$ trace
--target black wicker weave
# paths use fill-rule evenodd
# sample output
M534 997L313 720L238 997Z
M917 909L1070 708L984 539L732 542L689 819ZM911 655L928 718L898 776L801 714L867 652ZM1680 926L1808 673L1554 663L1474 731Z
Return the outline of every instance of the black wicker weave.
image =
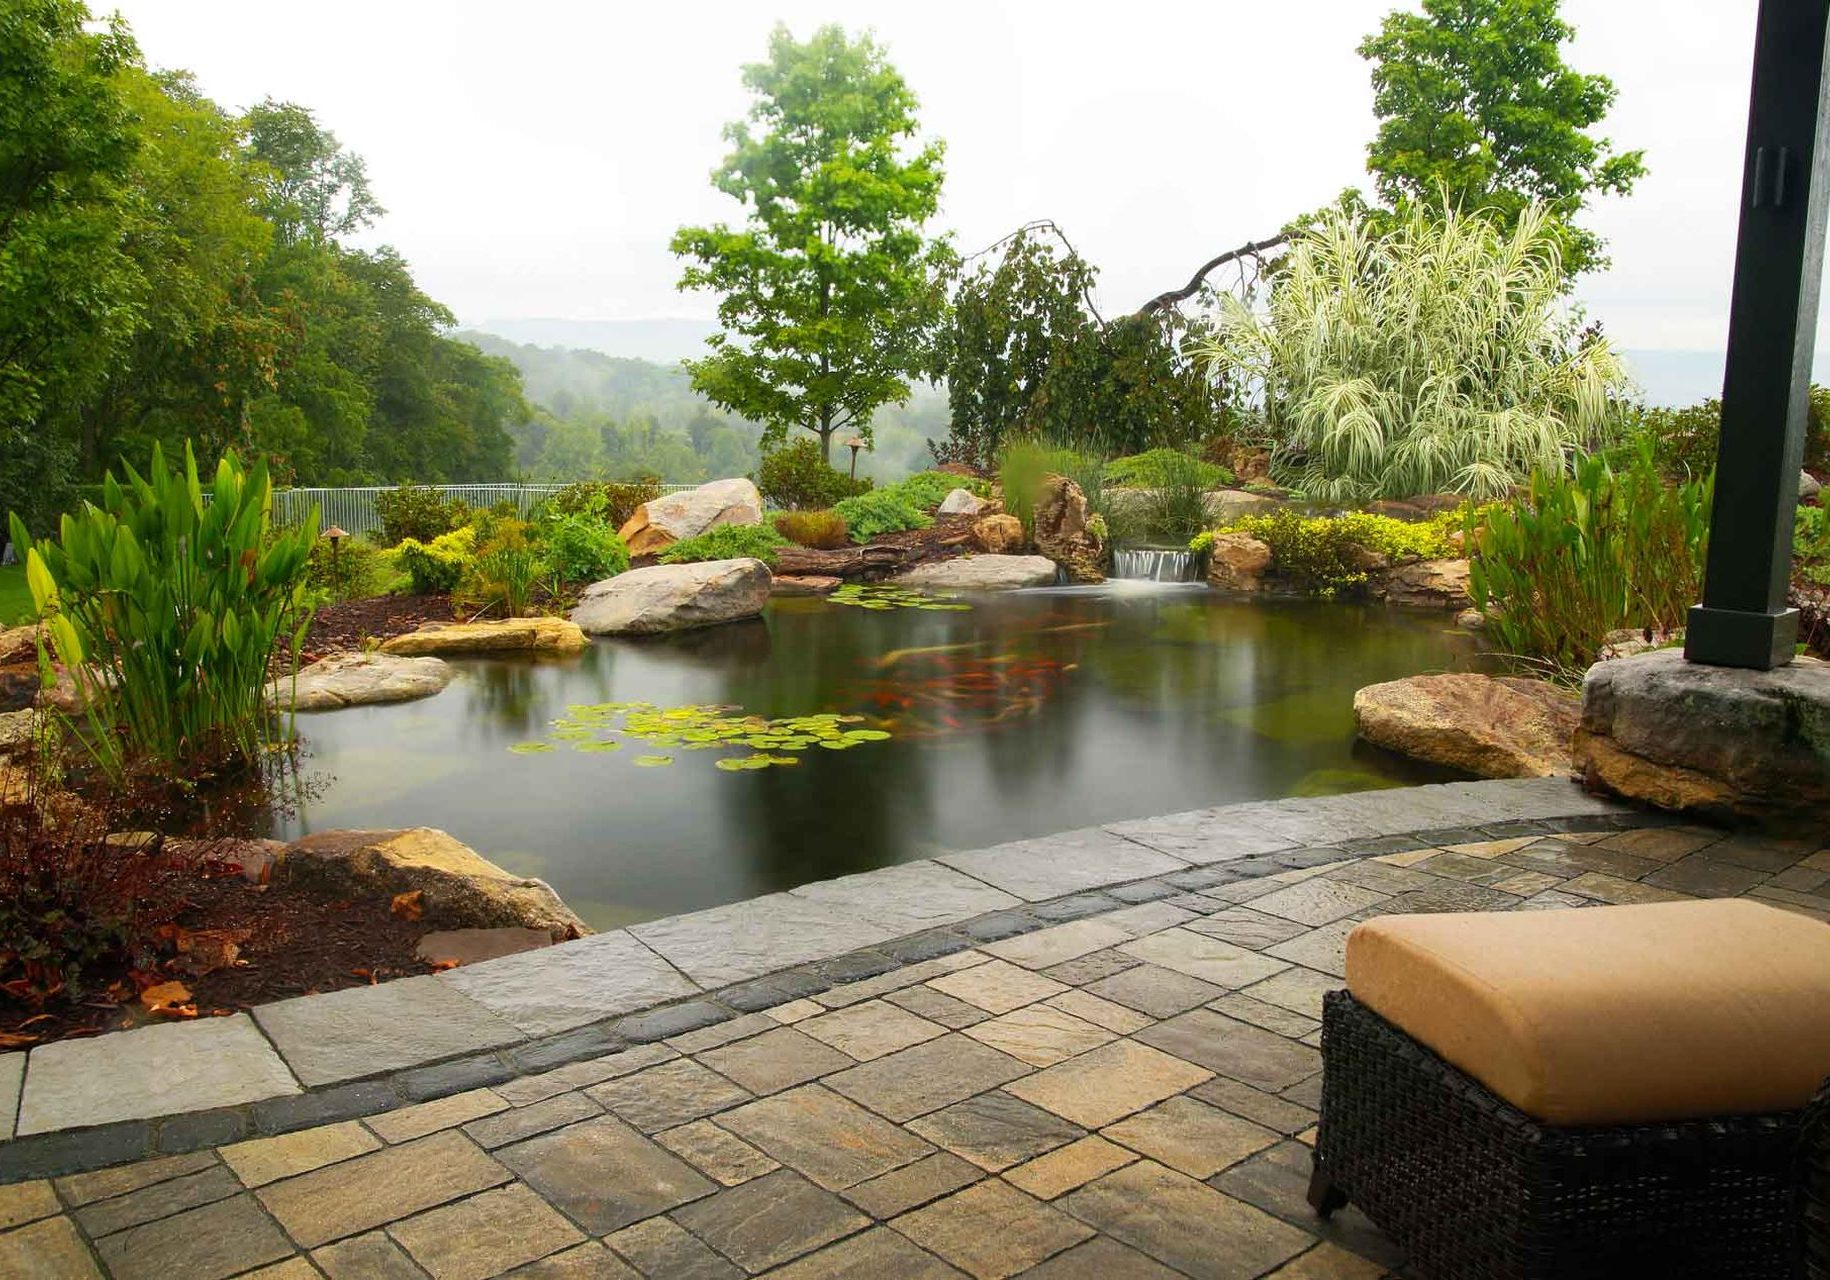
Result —
M1324 1214L1351 1201L1408 1253L1416 1273L1440 1280L1571 1280L1647 1276L1793 1280L1801 1274L1795 1163L1802 1112L1639 1126L1576 1129L1544 1127L1341 991L1326 995L1323 1032L1324 1086L1310 1202Z
M1830 1080L1826 1080L1805 1112L1799 1149L1799 1188L1806 1275L1812 1280L1830 1280Z

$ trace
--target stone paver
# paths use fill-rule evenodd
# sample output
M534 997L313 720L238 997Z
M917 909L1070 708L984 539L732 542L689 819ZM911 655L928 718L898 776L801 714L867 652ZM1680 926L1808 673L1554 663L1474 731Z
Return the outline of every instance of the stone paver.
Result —
M943 855L937 860L1026 901L1041 901L1127 880L1141 879L1184 869L1188 862L1096 828L1092 828L964 853Z
M28 1055L23 1052L0 1053L0 1142L12 1138L14 1134Z
M439 976L439 981L470 997L528 1035L544 1035L699 992L699 986L626 931L618 930L554 946L458 968Z
M1461 783L1372 797L1252 806L1228 828L1212 815L1157 820L1149 838L1186 842L1140 884L1085 879L1107 840L1156 856L1138 837L1075 833L1064 842L1022 841L1010 891L935 862L795 892L775 924L829 910L931 928L979 902L995 919L853 956L855 932L822 941L817 973L774 977L732 993L688 991L616 1029L665 1040L629 1047L604 1025L525 1044L538 1022L512 1013L513 991L491 1007L440 977L454 1021L438 1057L498 1049L479 1058L263 1103L259 1133L294 1105L353 1106L314 1128L0 1189L0 1274L324 1277L652 1278L1025 1276L1045 1280L1212 1276L1366 1279L1402 1268L1402 1256L1356 1209L1318 1221L1303 1200L1320 1095L1319 999L1340 983L1345 939L1359 917L1402 910L1577 909L1603 901L1744 893L1801 911L1830 910L1830 852L1692 828L1623 829L1614 820L1555 836L1485 834L1471 824L1614 811L1538 782L1495 787ZM1040 852L1057 851L1072 900L1011 909L1050 873ZM701 920L684 930L705 965L720 963ZM1347 851L1299 843L1375 831ZM1400 833L1422 820L1441 828L1413 848ZM343 1022L385 1037L365 1010ZM887 900L928 886L937 902ZM510 1058L530 1071L503 1080Z
M583 1242L584 1236L530 1188L518 1184L487 1192L391 1225L388 1232L434 1280L487 1280L509 1269Z
M27 1065L17 1129L23 1135L119 1120L159 1116L300 1092L298 1080L245 1013L230 1017L150 1026L91 1038L60 1041L32 1049Z
M516 1027L433 976L420 976L273 1003L256 1008L254 1017L304 1085L324 1085L512 1043L524 1037Z

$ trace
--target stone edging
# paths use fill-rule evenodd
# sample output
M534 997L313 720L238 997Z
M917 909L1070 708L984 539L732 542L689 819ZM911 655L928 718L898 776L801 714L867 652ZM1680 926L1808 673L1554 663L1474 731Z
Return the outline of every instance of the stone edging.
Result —
M1572 831L1640 827L1677 821L1586 795L1564 779L1461 783L1232 806L1118 823L893 866L428 976L278 1002L234 1017L133 1029L0 1056L0 1131L35 1129L0 1143L0 1183L77 1172L157 1154L175 1154L372 1114L654 1042L1058 923L1203 887L1416 847ZM82 1118L110 1105L118 1111L90 1125Z

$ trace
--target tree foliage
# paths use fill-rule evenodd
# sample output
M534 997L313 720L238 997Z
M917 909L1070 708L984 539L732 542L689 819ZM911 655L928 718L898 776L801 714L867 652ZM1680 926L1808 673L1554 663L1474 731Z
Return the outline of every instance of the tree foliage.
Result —
M1212 355L1251 380L1271 442L1273 476L1317 499L1353 501L1451 491L1485 498L1503 495L1536 471L1562 473L1577 453L1605 444L1618 418L1614 398L1627 387L1625 372L1603 337L1577 332L1560 299L1564 277L1548 213L1530 205L1508 231L1496 217L1411 205L1389 225L1331 212L1295 240L1263 309L1225 296Z
M872 412L884 405L906 401L936 302L933 276L949 255L944 243L929 242L921 228L936 211L943 177L939 141L917 145L916 98L875 42L827 25L803 44L779 26L771 36L768 60L744 68L744 84L757 98L746 121L732 123L724 132L733 149L713 175L714 186L746 205L746 224L682 228L673 239L673 252L688 260L680 287L717 291L723 332L710 339L711 354L689 363L695 387L713 402L765 425L767 444L798 427L815 433L827 458L834 433L844 429L869 437Z
M1223 391L1195 358L1189 323L1172 310L1103 322L1088 301L1097 273L1048 223L1020 228L958 282L931 354L930 373L946 383L951 413L950 439L936 450L949 459L989 466L1012 437L1033 436L1063 446L1108 454L1140 452L1158 446L1180 446L1215 433L1226 421Z
M1610 141L1590 134L1611 108L1617 90L1605 75L1579 73L1564 64L1561 47L1575 32L1559 15L1560 0L1423 0L1422 13L1392 11L1358 49L1373 65L1374 108L1381 125L1369 149L1369 164L1381 196L1395 205L1405 201L1448 202L1460 208L1493 208L1511 225L1535 202L1553 214L1566 270L1573 276L1605 265L1600 237L1573 222L1591 194L1626 194L1645 171L1642 151L1615 152Z
M276 482L319 483L500 478L513 464L509 428L528 415L514 368L444 336L451 314L418 289L404 260L392 250L360 251L339 241L380 214L362 164L302 106L268 101L238 117L204 97L185 73L150 73L118 18L98 26L80 0L18 0L0 11L0 263L0 510L15 509L40 530L68 503L70 482L99 477L118 457L144 458L155 443L175 453L190 439L208 456L233 448L268 462Z

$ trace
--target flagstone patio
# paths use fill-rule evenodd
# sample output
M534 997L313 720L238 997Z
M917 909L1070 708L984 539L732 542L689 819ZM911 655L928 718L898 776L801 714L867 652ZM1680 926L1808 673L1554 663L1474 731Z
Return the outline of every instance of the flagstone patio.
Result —
M506 1019L482 1054L466 1031L443 1064L368 1071L350 1043L320 1045L317 1057L282 1054L288 1091L203 1111L48 1130L0 1146L0 1275L171 1277L784 1277L1372 1277L1401 1272L1403 1258L1354 1210L1320 1223L1303 1202L1318 1092L1320 995L1341 983L1344 937L1358 919L1395 911L1574 909L1598 903L1746 894L1830 920L1830 851L1675 825L1535 783L1457 786L1179 815L891 869L914 933L816 960L822 945L749 903L632 930L647 952L622 951L675 1001L619 1020L535 1036ZM960 893L941 866L1008 902L933 927L919 886ZM800 890L792 914L857 897L842 882ZM715 927L754 931L720 955L699 941ZM401 1011L436 982L390 983ZM107 1167L133 1141L168 1154ZM365 1013L359 1024L396 1060L384 1022ZM507 977L472 986L508 1001ZM1390 834L1404 811L1424 830Z

